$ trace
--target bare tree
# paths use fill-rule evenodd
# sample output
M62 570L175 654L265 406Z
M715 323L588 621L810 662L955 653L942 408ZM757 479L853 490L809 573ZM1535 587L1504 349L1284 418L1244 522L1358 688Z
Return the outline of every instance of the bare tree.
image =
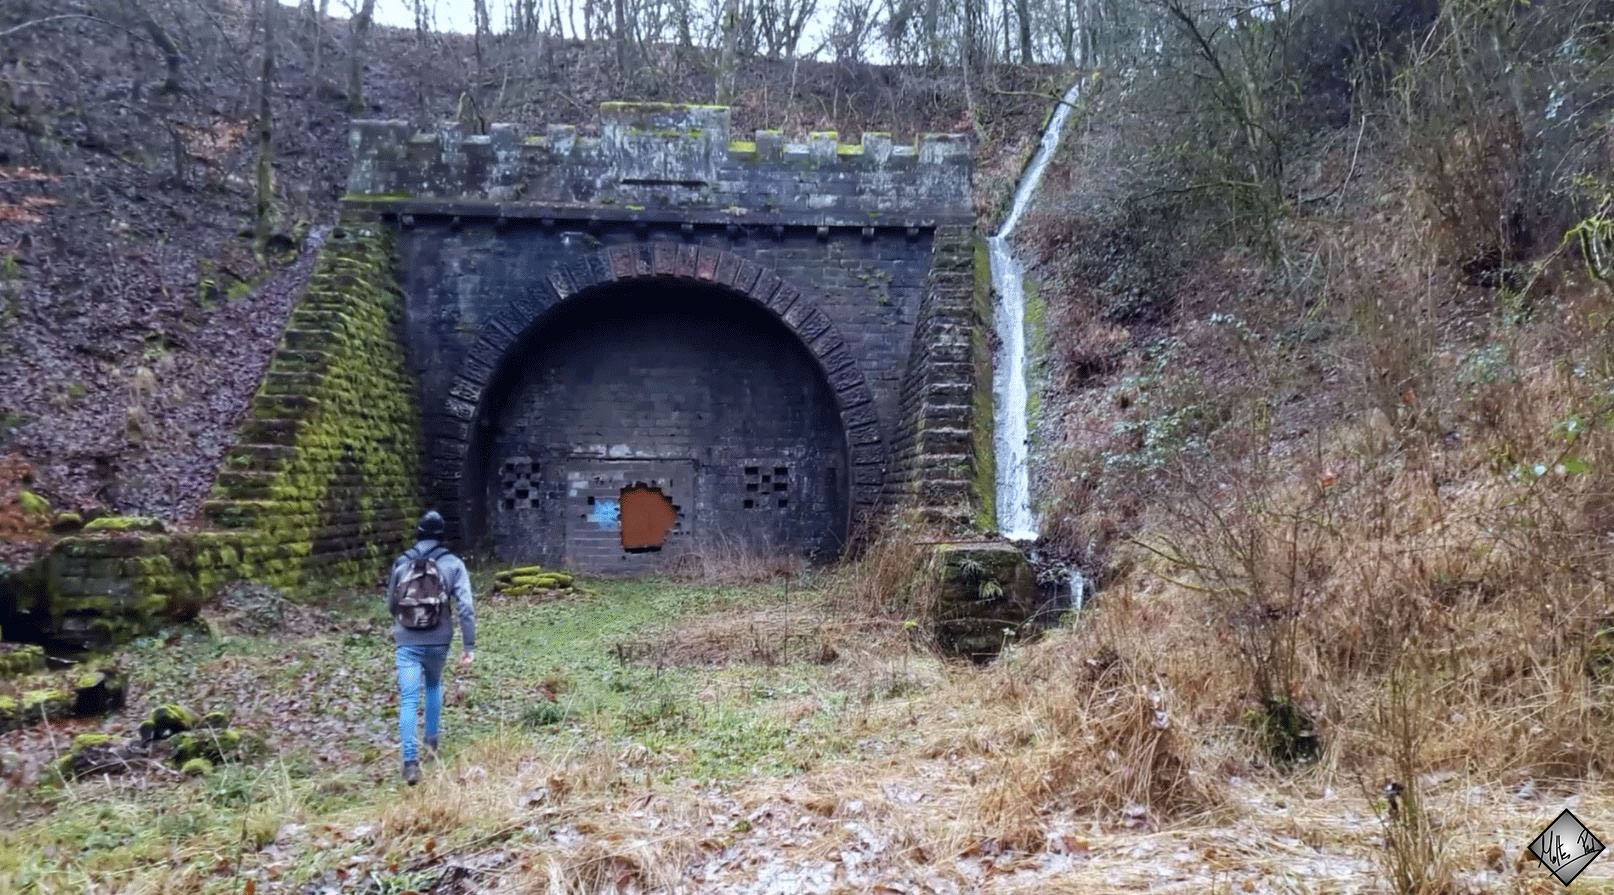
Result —
M1027 65L1033 62L1031 7L1030 0L1015 0L1018 20L1021 63Z
M484 70L484 40L491 34L491 22L487 0L474 0L473 6L474 20L474 27L473 44L479 80Z
M740 8L739 0L723 0L721 19L721 36L722 42L716 81L715 102L719 104L727 104L732 102L737 74L738 58L738 43L740 24Z
M161 27L141 0L123 0L123 5L164 56L167 73L163 84L160 89L162 93L169 94L180 92L181 88L180 79L182 56L177 46L165 30Z
M272 131L272 92L275 76L274 23L279 7L277 0L268 0L261 4L262 56L259 83L257 141L255 244L260 257L265 255L269 239L273 208Z
M352 19L348 85L348 112L355 116L363 114L365 107L363 96L363 72L366 40L372 24L375 0L362 0L357 13Z
M629 70L630 42L630 33L626 0L613 0L613 26L612 31L618 76L623 83L627 81Z
M313 45L309 76L311 94L317 97L321 89L321 81L323 54L325 39L324 24L327 19L329 8L329 0L319 0L318 7L313 19Z

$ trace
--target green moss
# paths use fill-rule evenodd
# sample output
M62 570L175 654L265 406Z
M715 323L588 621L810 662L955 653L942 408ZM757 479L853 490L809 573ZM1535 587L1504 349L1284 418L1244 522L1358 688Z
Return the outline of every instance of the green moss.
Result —
M1023 279L1023 288L1025 301L1024 320L1026 347L1026 357L1028 434L1033 438L1037 435L1042 417L1047 354L1046 327L1046 305L1040 295L1040 283L1034 278L1027 274Z
M175 740L173 756L174 763L182 767L186 763L199 758L215 763L244 760L257 753L263 744L255 737L237 729L203 729L181 734Z
M13 677L44 670L44 652L41 646L34 644L28 644L0 653L0 677Z
M758 151L756 141L737 140L731 140L728 145L728 149L731 154L754 154Z
M402 541L408 521L418 513L419 414L411 378L396 340L403 308L394 281L390 232L373 221L351 215L343 220L343 239L329 241L321 253L302 302L294 311L287 330L300 334L284 343L254 407L262 417L294 421L286 439L273 445L240 446L227 457L223 468L251 473L249 499L230 497L232 486L222 479L215 489L222 497L205 508L214 523L240 532L239 557L214 550L204 562L209 582L235 577L248 578L288 589L361 582ZM348 550L315 549L315 542L334 526L365 533Z
M48 516L50 512L50 506L49 501L29 490L24 489L19 492L16 499L19 506L26 513L36 516Z
M71 694L59 689L47 688L24 691L21 697L21 715L26 720L38 720L43 717L60 719L67 716L72 700Z
M80 751L85 748L109 744L115 739L109 734L103 733L83 733L75 736L72 742L71 750Z
M995 472L993 370L990 331L992 317L990 259L985 239L977 238L974 242L973 264L974 282L972 305L971 349L973 366L972 425L972 457L974 466L971 487L975 508L974 524L982 531L990 531L996 528L995 493Z
M161 705L154 709L140 726L140 732L142 740L163 739L175 734L190 731L198 725L199 719L193 711L175 702Z
M56 514L52 523L52 529L59 533L75 531L81 528L84 524L81 514L74 512L68 511Z
M180 767L180 772L185 775L195 777L205 776L213 772L214 768L213 762L207 758L198 756L185 761Z
M162 520L151 517L139 516L104 516L90 521L83 529L87 532L134 532L138 531L160 533L165 531L166 527Z
M563 589L570 588L573 583L573 576L563 572L548 572L534 575L518 576L508 581L509 590L516 591L534 589Z
M859 144L837 144L836 149L837 156L852 156L863 155L865 151L864 147Z
M416 198L412 195L405 193L361 194L350 193L343 196L341 201L348 202L378 203L383 202L399 202ZM529 142L541 138L529 138Z

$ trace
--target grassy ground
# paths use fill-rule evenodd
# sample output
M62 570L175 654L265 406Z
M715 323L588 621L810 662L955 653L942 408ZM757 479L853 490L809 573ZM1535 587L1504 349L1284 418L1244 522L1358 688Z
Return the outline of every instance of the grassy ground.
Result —
M120 658L133 676L129 709L100 723L109 732L128 734L145 711L163 702L232 711L237 726L265 734L274 755L266 761L223 767L203 780L186 780L159 771L5 791L3 809L21 818L0 836L0 889L55 891L109 889L234 891L245 868L263 868L289 883L319 877L342 852L365 853L364 845L338 846L342 832L375 827L372 818L416 801L399 785L390 640L380 602L355 595L335 599L335 610L314 620L315 629L258 636L217 636L197 628L136 644ZM824 661L848 627L805 614L802 596L781 585L719 589L660 582L596 582L590 595L537 605L484 599L480 607L478 660L471 669L450 668L445 677L444 756L428 773L426 794L450 775L483 775L486 762L523 757L563 764L620 755L634 764L632 772L613 776L613 788L699 787L799 772L853 747L847 722L872 701L906 690L900 669L849 688ZM440 850L501 830L507 818L479 812L434 835ZM53 753L85 725L7 734L4 747ZM305 841L276 852L274 845L323 820L337 838L310 851ZM408 858L402 851L374 855L385 867ZM703 619L706 623L673 632L664 625Z
M1151 688L1126 676L1127 657L1095 672L1092 648L1165 607L1122 598L987 669L944 663L911 647L906 625L837 610L834 580L766 584L703 588L668 581L586 582L592 594L547 603L481 601L477 665L447 672L443 755L413 790L398 782L389 642L377 602L355 595L333 601L325 612L290 619L287 633L247 636L196 630L135 645L121 658L136 678L129 708L100 726L127 733L149 707L165 701L234 712L236 725L265 734L271 755L194 780L154 768L59 786L34 785L1 791L0 892L532 892L1379 892L1383 834L1373 794L1329 767L1278 774L1230 759L1213 779L1190 781L1201 807L1168 815L1158 788L1176 754L1214 754L1239 737L1226 731L1180 732L1177 719L1128 722ZM1526 788L1448 772L1423 787L1463 891L1550 891L1550 877L1521 857L1523 845L1566 804L1604 833L1614 802L1591 787L1542 781ZM59 749L75 730L70 726L0 736L0 749ZM1614 892L1601 861L1576 889Z

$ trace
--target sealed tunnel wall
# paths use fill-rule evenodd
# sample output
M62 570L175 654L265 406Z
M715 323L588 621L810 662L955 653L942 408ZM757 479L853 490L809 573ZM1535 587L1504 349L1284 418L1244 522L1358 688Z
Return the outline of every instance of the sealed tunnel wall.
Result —
M490 392L478 456L481 475L478 517L500 557L606 572L636 573L664 566L690 550L763 550L832 557L845 541L848 512L847 452L842 422L824 377L797 336L760 308L714 287L651 279L599 287L556 311L514 348ZM671 508L670 527L654 516L658 505ZM659 545L656 529L671 529Z

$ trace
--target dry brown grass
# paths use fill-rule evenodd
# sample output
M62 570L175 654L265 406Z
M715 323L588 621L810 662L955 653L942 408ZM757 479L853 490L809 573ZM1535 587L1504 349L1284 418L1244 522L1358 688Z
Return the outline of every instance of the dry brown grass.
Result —
M670 576L676 580L712 586L732 586L798 578L805 568L801 557L788 550L770 548L729 539L709 538L693 550L680 556L670 568Z
M722 666L744 664L768 666L804 661L828 664L855 653L900 653L908 649L906 631L899 622L846 612L826 600L822 594L808 591L789 605L704 615L647 631L618 645L618 655L627 660L655 666Z

